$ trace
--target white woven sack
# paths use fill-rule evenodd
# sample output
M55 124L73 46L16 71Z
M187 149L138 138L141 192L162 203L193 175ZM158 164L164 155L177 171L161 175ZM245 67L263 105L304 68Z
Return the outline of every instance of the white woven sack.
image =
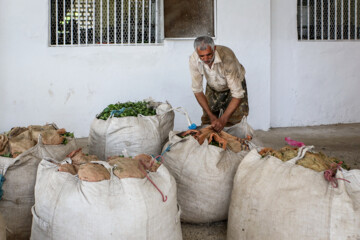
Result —
M223 130L228 133L234 136L241 138L245 138L248 136L246 135L254 136L254 131L252 127L247 123L247 118L248 117L244 116L241 121L240 123L234 125L229 127L225 127Z
M174 128L174 113L169 103L161 103L156 109L156 115L152 116L148 116L138 115L138 117L120 117L122 118L110 117L106 121L95 118L92 123L89 135L89 153L95 155L104 160L111 156L122 154L122 150L126 149L130 156L134 156L143 153L151 155L156 155L160 154L161 148L167 139L169 132Z
M5 220L3 218L0 213L0 240L6 240L6 236L7 234L6 229L7 229Z
M334 188L331 183L324 179L324 173L315 171L295 164L297 160L304 156L307 148L301 148L302 154L295 158L286 162L271 156L261 157L256 150L252 150L243 160L236 173L229 211L227 240L240 240L244 239L253 240L301 240L308 239L327 240L331 239L336 240L345 239L360 240L360 170L345 171L347 170L337 171L336 178L347 178L351 183L338 179L338 187Z
M228 149L227 150L211 145L206 141L201 145L191 135L184 138L177 136L177 132L172 131L169 135L169 142L165 144L163 152L171 143L169 152L164 153L164 164L175 178L178 186L178 202L182 210L181 218L183 222L198 223L203 223L219 221L227 219L228 209L234 176L238 165L249 151L243 151L235 153Z
M0 202L0 212L7 223L7 226L10 232L8 239L29 239L30 235L32 219L31 208L34 203L34 190L36 178L37 167L43 157L52 157L56 159L64 159L67 154L77 148L76 145L75 140L71 140L65 145L43 145L40 137L37 145L29 149L15 158L0 157L0 174L4 175L6 180L3 184L3 196Z
M32 210L33 214L33 221L31 239L36 240L48 239L59 240L105 240L109 239L126 240L182 240L180 217L180 211L177 205L176 196L176 182L164 166L160 166L156 172L147 173L149 176L167 198L166 203L157 189L152 185L148 179L128 178L120 179L113 175L112 170L110 180L105 180L98 182L88 182L79 180L77 176L57 171L57 166L43 159L39 165L35 193L36 202ZM106 162L96 161L108 169L112 169Z

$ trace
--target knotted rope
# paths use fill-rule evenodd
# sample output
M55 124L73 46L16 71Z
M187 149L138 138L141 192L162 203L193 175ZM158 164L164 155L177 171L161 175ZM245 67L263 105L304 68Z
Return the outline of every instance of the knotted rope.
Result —
M142 161L139 162L140 165L138 167L145 175L146 177L152 184L160 193L162 197L163 202L166 202L167 200L167 196L164 196L164 194L162 192L157 186L151 179L148 175L146 170L144 170L144 168L146 169L146 167Z
M334 166L336 167L331 167L331 168L325 171L324 172L324 176L325 180L329 181L335 189L336 188L338 187L338 181L336 180L343 180L349 183L351 182L343 178L335 178L337 170L340 170L341 172L341 167L340 167L343 162L339 162L339 163Z

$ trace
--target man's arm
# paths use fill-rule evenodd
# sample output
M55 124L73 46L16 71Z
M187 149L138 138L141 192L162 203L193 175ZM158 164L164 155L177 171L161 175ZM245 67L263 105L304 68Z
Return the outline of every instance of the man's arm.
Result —
M241 98L235 98L233 97L230 102L228 106L223 114L220 118L213 121L211 121L211 125L214 129L215 131L220 132L225 126L229 119L235 111L239 106L241 102Z
M198 102L205 112L206 112L210 119L211 124L212 123L216 120L217 120L217 116L216 116L212 113L208 104L208 102L203 92L194 93L194 94Z

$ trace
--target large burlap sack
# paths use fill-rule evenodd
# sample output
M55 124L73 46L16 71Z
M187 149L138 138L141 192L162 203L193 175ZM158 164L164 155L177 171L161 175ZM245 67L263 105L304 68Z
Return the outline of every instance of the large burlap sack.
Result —
M229 211L227 240L239 240L243 239L256 240L286 240L290 239L294 240L315 239L319 240L342 239L360 240L360 170L342 171L338 170L335 178L344 178L350 182L343 180L338 180L338 187L334 188L331 182L325 181L324 172L317 172L294 163L305 155L307 148L301 148L298 156L291 160L284 162L274 156L261 157L254 148L243 160L236 173Z
M105 121L100 119L95 118L92 123L89 135L89 153L97 156L101 159L106 159L110 156L121 155L125 148L130 156L134 156L143 153L156 155L160 154L161 149L174 125L174 113L171 109L171 105L167 103L158 103L156 109L156 115L152 116L124 117L119 118L111 117Z
M99 239L103 240L110 239L139 240L137 239L157 240L182 239L180 220L180 211L177 205L175 180L164 166L160 166L157 172L151 172L147 174L157 186L167 197L167 201L163 202L162 196L147 178L140 179L132 178L119 179L113 174L109 164L97 161L110 169L111 175L110 180L104 180L100 182L86 182L71 174L57 171L57 165L43 159L39 165L35 191L36 202L32 210L33 214L33 221L31 239L78 240Z
M191 136L187 136L183 138L179 137L176 132L171 131L169 135L169 142L165 144L163 150L164 164L175 178L178 186L178 202L182 210L181 218L183 222L198 223L203 223L219 221L227 219L233 180L237 167L248 151L241 151L237 153L230 150L211 145L206 140L201 146L195 138Z
M0 157L0 174L4 175L6 180L3 184L3 196L0 202L0 212L4 218L10 231L10 235L7 239L29 239L30 235L32 219L31 208L34 204L34 190L37 168L39 163L43 157L51 157L60 161L65 158L67 153L71 152L77 148L75 140L70 140L67 145L43 145L41 139L37 145L27 150L15 158Z

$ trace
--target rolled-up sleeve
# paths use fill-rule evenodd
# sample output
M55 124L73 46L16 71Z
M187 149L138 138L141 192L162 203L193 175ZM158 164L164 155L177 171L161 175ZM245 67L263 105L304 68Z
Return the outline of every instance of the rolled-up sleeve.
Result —
M190 56L189 62L190 72L192 80L192 91L195 93L203 92L203 77L201 73L199 72L197 64L198 64L197 60L194 55Z

